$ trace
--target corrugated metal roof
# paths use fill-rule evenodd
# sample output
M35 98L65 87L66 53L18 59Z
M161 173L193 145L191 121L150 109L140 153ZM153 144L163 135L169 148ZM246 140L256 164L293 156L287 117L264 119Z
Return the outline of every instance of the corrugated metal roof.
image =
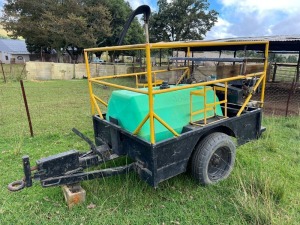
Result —
M11 54L30 54L27 50L25 41L23 40L4 39L3 39L0 39L0 51L7 52Z
M201 40L201 42L208 42L206 41L215 42L232 42L232 45L228 46L214 46L198 47L194 47L193 46L192 51L235 51L244 50L244 46L242 45L234 45L234 42L253 41L269 41L269 51L284 51L282 52L300 51L300 35L279 35L277 36L271 36L249 37L239 37L219 39L209 40ZM265 50L263 45L258 45L252 44L254 45L247 45L247 50L252 50L261 51ZM196 41L198 40L194 40L192 41Z
M300 35L278 35L276 36L267 36L249 37L237 37L220 39L206 40L207 41L222 41L226 42L243 41L266 41L266 40L271 42L278 41L282 42L291 41L299 41L300 43Z

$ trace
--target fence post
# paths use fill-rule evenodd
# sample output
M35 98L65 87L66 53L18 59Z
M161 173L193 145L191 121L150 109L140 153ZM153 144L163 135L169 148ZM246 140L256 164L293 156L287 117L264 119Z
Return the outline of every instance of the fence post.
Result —
M297 70L296 79L296 83L300 82L299 81L299 74L300 76L299 72L300 60L300 51L299 51L297 65Z
M275 82L276 76L277 67L277 63L275 61L273 74L272 81L273 82Z
M24 60L24 64L21 72L20 78L22 79L22 75L26 67L26 62Z
M1 60L0 59L1 69L2 67L2 72L4 80L4 83L6 83L6 79L3 67L3 64Z
M31 137L33 137L34 136L33 131L32 124L30 116L29 108L28 107L26 95L23 83L23 81L21 78L20 83L22 91L23 98L25 106L27 116L28 120L29 126Z

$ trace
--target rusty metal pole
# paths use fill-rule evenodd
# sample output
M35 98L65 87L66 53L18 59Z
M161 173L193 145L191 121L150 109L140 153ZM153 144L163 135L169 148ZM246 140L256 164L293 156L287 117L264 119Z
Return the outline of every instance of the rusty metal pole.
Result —
M2 61L0 61L1 66L2 70L3 77L4 79L4 83L6 83L6 79L5 75Z
M28 107L26 95L24 87L23 81L21 78L20 83L22 91L23 98L25 106L27 116L28 120L29 126L31 137L33 137L34 136L33 131L31 119L29 109Z

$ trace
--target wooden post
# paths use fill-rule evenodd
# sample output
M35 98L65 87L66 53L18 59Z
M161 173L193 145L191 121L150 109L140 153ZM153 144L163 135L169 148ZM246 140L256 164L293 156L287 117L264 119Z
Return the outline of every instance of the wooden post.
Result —
M26 67L26 63L24 59L24 63L21 73L21 75L20 76L22 80L22 75Z
M297 66L296 80L296 83L299 83L299 73L300 59L300 50L299 52Z
M190 74L194 73L194 69L195 63L193 59L192 64L192 68L190 73L192 73ZM192 51L192 59L194 56L194 51Z
M274 68L273 77L272 78L272 82L275 82L276 74L277 68L277 64L275 61Z
M241 73L243 75L245 75L246 71L246 66L247 62L245 59L242 64ZM247 46L244 46L244 58L248 57L247 56Z
M75 79L76 77L75 73L76 74L75 68L77 66L75 64L75 60L73 60L73 78L71 79Z
M160 60L160 64L159 64L161 68L162 64L162 56L161 52L162 54L162 49L159 50Z
M6 79L5 74L3 67L3 64L1 60L0 62L2 70L3 77L4 79L4 83L6 83Z
M219 58L221 58L222 52L220 49L219 54ZM220 65L220 62L218 62L217 65Z
M236 58L236 55L237 51L234 51L234 58ZM235 62L233 62L233 67L235 64Z
M139 50L139 57L140 63L139 61L140 64L140 68L142 68L142 57L141 50Z
M271 69L272 63L270 62L268 63L267 74L267 81L270 81L271 73Z

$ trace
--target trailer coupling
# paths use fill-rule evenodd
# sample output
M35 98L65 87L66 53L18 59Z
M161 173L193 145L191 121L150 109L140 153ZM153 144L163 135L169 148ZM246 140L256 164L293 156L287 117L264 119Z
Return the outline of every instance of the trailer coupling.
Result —
M112 153L109 146L105 144L96 147L92 141L73 127L72 131L83 139L90 145L91 149L90 151L83 153L76 150L71 150L41 159L36 161L36 166L30 168L30 163L29 156L22 156L24 175L24 179L12 182L8 186L9 191L18 191L26 187L32 187L32 179L39 180L43 187L47 187L63 185L70 185L78 183L85 180L91 180L97 178L101 178L126 173L135 169L137 164L135 162L124 166L103 169L85 172L84 169L94 166L102 164L105 162L118 158L120 156ZM33 175L31 173L35 171Z

